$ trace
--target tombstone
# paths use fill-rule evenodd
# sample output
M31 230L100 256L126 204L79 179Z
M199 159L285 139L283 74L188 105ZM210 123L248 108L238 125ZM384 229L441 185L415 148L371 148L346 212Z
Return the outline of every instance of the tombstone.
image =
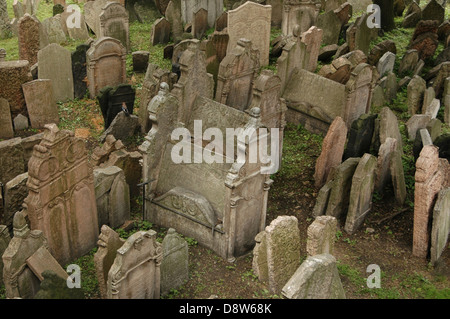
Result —
M431 238L431 250L430 248L431 256L431 264L435 265L439 259L441 255L445 250L445 249L450 231L450 188L447 188L440 191L436 202L433 209L432 225Z
M39 29L41 24L38 19L26 13L18 22L19 52L19 60L28 60L31 66L37 62L37 55L40 48L40 40Z
M192 23L194 15L199 9L204 9L208 12L207 21L209 28L214 27L215 20L222 14L224 6L223 4L223 0L181 0L181 9L183 21L185 24Z
M326 78L342 84L346 84L349 79L351 75L351 71L352 65L350 61L344 57L340 57L332 61L332 63L327 65L323 66L317 74L322 76Z
M307 250L308 256L313 256L323 254L329 254L333 255L334 251L334 244L336 236L337 226L337 221L335 217L329 216L318 216L311 225L307 228Z
M45 79L40 79L24 83L22 86L27 106L30 122L32 128L44 128L45 124L53 123L58 124L59 120L58 108L53 95L53 84L51 80Z
M350 51L360 50L368 55L371 41L377 37L377 28L370 29L367 25L368 14L364 13L362 16L358 17L354 23L347 29L346 34L346 38L349 46Z
M228 24L228 12L225 11L216 19L215 24L215 31L219 32L222 31L227 28Z
M115 166L111 166L107 167L94 169L94 183L99 225L107 225L113 228L117 228L123 225L130 217L130 196L129 187L126 182L123 170Z
M440 161L438 149L433 145L425 145L422 150L416 164L414 203L414 215L413 238L413 255L422 258L426 258L428 253L430 233L429 232L429 224L432 214L433 204L443 186L445 178L445 168L442 161Z
M126 112L126 115L132 115L134 110L134 106L135 98L136 93L132 86L128 84L121 84L116 87L112 87L108 86L102 89L97 97L99 104L104 120L105 130L107 130L118 114L123 111ZM129 124L134 123L134 117ZM121 127L127 131L128 131L126 127ZM117 130L114 132L121 134ZM109 133L105 133L105 137ZM134 129L136 125L135 123L133 129ZM129 135L126 132L125 135Z
M279 216L266 227L264 233L258 236L266 237L260 239L261 243L256 245L254 249L254 255L257 259L253 261L253 268L260 280L267 282L270 293L279 293L284 285L294 273L297 268L300 264L300 237L298 227L298 222L296 218L292 216ZM263 276L267 273L267 279Z
M328 11L318 15L317 19L316 26L323 31L322 45L337 44L339 40L339 36L341 31L342 22L341 21L334 11Z
M30 230L26 222L24 213L20 211L15 214L13 223L14 231L14 236L11 240L2 257L3 261L3 277L6 293L6 297L10 299L14 298L31 299L38 291L40 282L38 278L28 266L27 261L34 253L42 247L46 249L47 243L42 231L38 230Z
M151 37L151 41L152 45L162 44L166 44L169 42L170 38L171 29L171 25L170 22L165 18L163 17L157 20L156 20L152 26Z
M333 180L329 180L319 191L316 200L312 215L314 217L325 215L327 208L333 184Z
M180 235L176 233L175 229L170 228L162 243L162 250L163 256L160 269L161 275L161 295L166 295L173 289L177 289L185 283L189 278L189 262L188 243Z
M422 110L422 114L426 114L428 108L435 98L435 92L433 87L430 87L425 90L424 95L423 104L421 110Z
M97 278L99 285L100 294L103 300L107 298L107 285L108 273L115 260L118 249L124 244L125 240L121 239L118 234L112 229L106 225L101 226L101 232L97 243L98 247L97 251L94 255L94 264Z
M71 39L78 40L89 40L90 38L86 23L85 15L83 14L75 8L70 11L65 11L61 13L61 21L62 27L65 32Z
M406 126L409 140L412 141L415 139L418 130L425 128L426 128L431 119L432 118L428 115L422 114L418 114L414 115L407 121Z
M91 30L98 38L100 34L100 23L99 16L103 7L106 5L109 0L98 0L94 1L87 1L84 5L83 10L84 8L84 13L85 21L90 30Z
M228 11L228 24L227 31L229 35L229 40L227 54L231 54L243 37L252 43L254 49L259 51L259 62L260 66L265 66L269 64L270 35L271 29L271 6L265 6L249 1L236 9Z
M129 24L128 20L129 18L128 13L124 7L120 3L114 2L107 2L100 12L100 33L98 38L105 37L110 37L119 40L128 53L130 49L129 36Z
M11 37L11 34L10 19L8 15L7 6L7 2L6 0L2 0L1 2L0 0L0 39L6 39Z
M98 236L98 223L92 171L87 160L87 155L84 141L74 137L72 131L60 131L55 124L46 124L42 142L34 147L32 156L29 162L29 180L27 184L29 191L28 196L25 200L26 210L32 229L39 229L43 231L48 241L50 251L61 264L65 264L86 254L94 247Z
M181 6L181 0L171 0L168 5L167 7L165 16L170 23L174 42L175 44L179 43L182 39L183 32L183 26Z
M438 44L438 37L437 32L439 24L438 21L430 20L422 20L418 23L411 40L408 49L415 49L418 51L420 59L425 60L428 58L433 57L437 48Z
M245 39L241 39L237 43L236 47L230 52L225 57L220 64L218 76L218 80L215 99L217 101L240 110L246 109L251 104L251 95L254 79L255 79L260 66L258 51L254 49L251 41Z
M424 96L426 89L426 82L419 75L415 75L410 82L407 87L407 97L408 111L410 115L414 115L420 113L423 102Z
M128 114L122 111L116 115L114 119L109 126L104 132L100 138L101 141L104 141L107 135L113 135L117 139L124 140L124 141L135 135L134 134L140 129L139 124L139 119L136 115Z
M201 7L198 11L194 12L192 20L192 34L194 38L201 39L208 29L208 11Z
M440 100L435 98L431 102L426 109L425 114L426 115L430 116L431 119L436 119L438 113L440 109Z
M11 116L9 101L3 98L0 98L0 139L8 139L14 137L14 133Z
M445 16L445 8L435 0L432 0L428 2L428 4L423 8L422 13L422 20L437 20L440 24L444 22Z
M375 157L367 153L361 159L356 169L352 179L352 186L351 188L349 206L344 230L349 234L353 234L362 224L367 215L371 211L372 205L372 199L375 183L375 174L377 162Z
M170 80L170 72L164 70L160 68L155 64L149 63L143 82L140 96L139 117L142 133L148 133L149 129L150 120L149 119L147 106L153 97L158 94L160 84L164 82L168 84L169 88L173 86Z
M333 217L339 219L346 214L348 208L350 196L350 192L352 185L352 179L361 158L349 158L346 160L335 169L332 180L330 182L330 188L331 188L327 206L325 210L325 215Z
M50 17L42 21L42 26L44 29L48 39L49 43L54 43L61 44L67 41L66 34L64 31L62 26L61 15L55 15L57 16Z
M405 181L404 170L403 166L402 157L398 150L395 150L392 154L390 165L390 174L391 174L394 193L397 203L402 207L406 199L407 193Z
M403 29L404 28L414 28L417 24L422 18L422 10L418 4L414 1L412 1L405 14L404 17L402 24Z
M5 184L16 176L25 172L25 165L23 157L23 147L21 143L21 138L15 138L3 141L0 141L0 183Z
M283 2L282 24L281 28L282 34L287 36L293 34L293 31L298 24L300 33L307 31L311 26L315 25L317 17L319 13L319 8L314 1L308 1L297 0L293 1Z
M71 56L70 51L62 47L59 44L53 43L47 46L43 49L39 50L38 55L38 73L39 79L47 79L51 80L53 91L54 100L58 102L60 101L64 102L74 98L73 78Z
M387 102L391 103L396 99L398 90L397 75L393 72L388 72L390 73L386 76L385 85L385 98Z
M384 191L385 186L391 178L391 162L395 152L397 148L397 139L388 137L385 141L380 147L378 151L377 164L375 184L375 190L381 195Z
M87 92L87 72L86 59L87 59L86 55L88 50L89 50L90 46L89 44L81 44L76 47L76 50L71 53L72 69L74 89L74 97L80 99L84 98Z
M450 61L443 63L436 67L437 71L438 69L437 74L433 81L432 87L434 88L436 95L436 97L440 98L443 92L444 87L444 83L446 79L446 78L450 77ZM430 70L431 74L432 70Z
M413 71L419 60L418 50L413 49L406 51L400 63L398 71L400 77L407 74L413 72Z
M165 12L170 1L171 0L155 0L155 3L158 9L162 15L165 15Z
M414 161L416 162L420 155L420 153L425 145L433 145L433 141L430 134L428 130L424 128L425 129L419 129L416 134L416 137L414 141L413 148Z
M225 31L221 32L216 31L208 37L208 41L206 39L205 50L207 64L206 68L207 72L213 75L215 86L217 86L218 76L220 64L224 58L225 58L229 39L229 36L225 29Z
M367 62L371 65L376 66L378 63L380 59L384 55L388 52L395 54L397 53L396 45L394 41L390 40L386 40L379 43L372 48L369 53L367 58ZM381 77L384 74L380 73Z
M382 77L388 73L392 72L394 67L395 59L395 54L391 52L386 52L380 59L377 66L377 69L380 75L380 77Z
M345 123L340 116L336 118L331 125L325 138L322 145L322 151L316 162L314 178L315 180L315 186L318 188L323 186L327 179L329 173L332 168L341 164L343 154L347 135L347 128Z
M91 99L98 95L101 89L107 86L111 86L113 87L126 82L126 50L120 42L119 40L108 37L104 37L93 42L90 48L86 53L87 57L86 63L87 65L87 71L88 87Z
M322 255L309 256L300 266L282 289L282 295L289 299L345 299L345 293L340 278L335 257L329 254L320 254Z
M107 299L159 299L160 295L160 266L162 258L162 250L161 245L156 240L156 231L150 230L146 232L142 231L137 232L129 237L123 245L117 250L117 254L113 263L108 273L107 286Z
M22 209L22 205L28 193L28 188L27 190L26 184L28 180L28 173L26 172L16 176L5 184L4 189L4 206L3 210L2 223L12 232L13 220L14 214Z
M353 122L349 132L349 136L347 145L344 154L343 158L344 160L351 157L362 157L365 153L369 153L375 125L376 114L362 114L358 119Z
M397 118L393 112L391 111L389 107L384 107L379 114L379 127L380 145L384 143L387 138L391 137L397 140L397 148L401 155L403 155L403 147L402 138L399 127L398 123Z

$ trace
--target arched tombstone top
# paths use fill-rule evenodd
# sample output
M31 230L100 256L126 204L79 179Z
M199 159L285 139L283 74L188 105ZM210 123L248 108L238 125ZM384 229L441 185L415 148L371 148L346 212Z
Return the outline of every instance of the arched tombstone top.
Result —
M111 37L103 37L93 42L90 48L87 52L87 57L92 61L97 60L103 57L107 56L116 55L124 57L126 56L126 49L119 40Z
M100 20L100 21L104 21L110 18L124 18L129 19L129 15L125 7L118 2L109 2L109 1L102 7L102 11L99 16Z
M357 66L354 69L351 74L350 78L346 84L347 91L352 91L360 87L365 86L372 83L373 77L373 67L368 64L364 63L362 63Z

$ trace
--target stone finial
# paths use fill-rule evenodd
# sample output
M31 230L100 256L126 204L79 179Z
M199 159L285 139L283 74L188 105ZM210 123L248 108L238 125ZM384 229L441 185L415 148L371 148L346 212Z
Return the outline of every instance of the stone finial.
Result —
M14 216L13 222L13 226L14 236L16 237L23 238L27 237L30 232L30 230L26 221L23 211L18 211Z

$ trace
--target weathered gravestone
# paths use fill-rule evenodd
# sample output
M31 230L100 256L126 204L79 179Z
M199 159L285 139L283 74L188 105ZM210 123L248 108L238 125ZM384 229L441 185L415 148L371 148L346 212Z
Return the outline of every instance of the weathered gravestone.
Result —
M13 128L11 115L9 101L3 98L0 98L0 138L3 139L8 139L14 137L14 132Z
M123 225L130 217L130 198L129 187L126 182L123 170L115 166L110 166L103 168L98 168L94 169L94 183L99 225L107 225L113 228L117 228Z
M61 13L61 21L62 27L64 31L71 39L78 40L89 40L90 38L86 23L85 15L80 12L80 9L74 6L71 7L67 6L64 12Z
M223 60L225 58L229 39L229 36L226 30L221 32L217 31L210 35L206 41L205 47L205 51L207 64L206 68L207 72L213 75L215 86L217 85L220 64Z
M32 129L33 128L44 128L45 124L53 123L58 124L59 120L58 108L53 93L53 84L51 80L47 79L40 79L32 81L23 84L22 87L27 105L27 109Z
M385 186L391 178L391 174L390 165L393 155L397 148L397 139L389 137L385 141L380 147L378 151L377 164L375 184L375 190L380 194L382 194Z
M409 140L412 141L415 139L417 132L421 129L426 128L428 124L431 120L431 116L424 114L415 114L407 121L406 126Z
M146 51L136 51L132 53L132 57L133 63L132 61L133 67L133 71L136 72L145 72L147 69L149 60L150 52Z
M430 233L429 232L429 222L432 215L433 204L438 194L443 187L444 179L446 175L445 168L442 161L446 161L448 166L448 161L444 159L440 160L438 150L433 144L424 146L416 163L414 205L413 249L413 255L422 258L426 258L428 253Z
M419 5L416 1L412 1L406 12L402 23L402 27L405 28L412 28L416 26L418 22L422 19L422 10Z
M370 29L367 25L368 14L364 13L362 16L358 17L354 23L347 29L346 34L346 39L349 46L350 51L360 50L368 55L371 41L377 37L377 30L379 29L374 28Z
M22 205L28 193L26 185L28 178L28 173L23 173L10 180L4 187L4 206L3 210L2 223L12 232L13 220L14 214L22 209Z
M75 51L71 53L72 68L74 91L74 97L80 99L84 98L87 92L87 72L86 59L87 59L86 55L88 50L89 50L90 46L89 44L81 44L77 46Z
M218 76L218 80L215 99L217 101L240 110L244 110L249 106L251 102L253 82L259 70L260 66L258 51L254 49L251 41L244 39L240 39L234 49L227 54L220 64Z
M436 202L433 209L433 216L431 236L431 263L434 264L438 261L441 255L445 250L450 231L450 188L447 188L440 191Z
M86 63L87 65L87 75L90 98L95 98L99 93L101 89L107 86L111 86L113 87L126 82L126 50L119 40L109 37L104 37L93 42L90 48L86 53L87 57Z
M398 150L395 150L392 155L390 165L390 170L394 192L397 203L401 206L403 205L406 199L407 193L405 181L404 169L403 166L402 157Z
M126 140L133 136L140 130L139 123L139 118L135 115L129 114L121 110L116 116L109 126L104 132L100 138L101 141L104 141L108 135L113 135L117 139L122 140Z
M48 241L50 251L61 264L65 264L89 252L95 245L98 234L98 222L92 171L87 160L87 155L84 140L73 137L73 132L67 131L60 131L55 124L46 124L42 142L34 147L33 153L28 165L29 169L29 178L27 184L29 191L28 196L25 200L27 214L30 221L31 228L42 230Z
M94 263L97 279L98 279L100 294L103 299L107 299L107 285L108 273L115 260L118 249L124 244L125 240L121 239L118 234L112 229L106 225L101 226L101 232L97 243L98 247L97 251L94 255Z
M396 56L394 53L390 52L386 52L380 59L378 62L377 67L378 72L380 75L382 77L387 74L393 71Z
M162 243L162 248L163 256L160 269L161 273L161 295L167 295L172 289L176 289L183 285L189 278L189 262L188 243L180 235L176 233L175 229L170 228Z
M21 142L21 138L14 138L4 141L0 141L0 182L5 184L16 176L25 172L25 167L23 155L23 148Z
M193 22L194 18L194 14L200 9L205 9L207 13L207 23L208 27L213 27L216 20L221 14L223 11L224 6L223 4L223 0L181 0L181 9L183 21L185 24Z
M400 63L398 71L399 76L402 76L407 74L413 72L419 60L418 50L412 49L407 51L406 51Z
M39 79L47 79L51 80L53 91L53 96L57 102L61 101L64 102L74 98L73 76L72 69L71 55L70 51L55 43L53 43L38 51L38 75Z
M311 256L323 254L329 254L333 255L334 251L334 244L336 236L337 226L337 221L335 217L329 216L318 216L311 225L307 228L307 250L308 256Z
M32 77L30 71L30 63L26 60L19 60L15 61L10 61L0 62L0 97L8 100L10 107L11 115L13 118L19 114L27 115L25 100L22 89L22 84L32 80Z
M271 23L271 6L265 6L252 2L248 1L237 9L228 11L228 24L227 31L229 35L229 40L227 54L229 54L234 50L240 39L244 38L251 41L254 49L259 51L259 62L260 66L265 66L269 64L269 58Z
M435 0L432 0L428 2L428 4L423 8L422 13L422 20L436 20L440 23L443 23L445 18L445 8L439 3Z
M384 143L387 138L391 137L397 140L397 149L403 156L403 147L402 138L399 127L398 121L396 116L389 107L384 107L379 114L378 119L379 117L379 141L380 145Z
M331 192L333 184L332 180L329 180L325 185L321 187L319 191L317 196L315 205L313 209L312 216L315 217L325 215Z
M156 232L152 230L146 232L140 231L130 236L117 252L115 260L108 273L107 286L107 299L159 299L160 295L160 266L162 258L162 250L161 245L156 240Z
M361 226L368 213L371 211L372 205L372 199L375 183L375 174L377 161L375 157L369 154L365 154L361 159L356 169L352 179L352 184L348 211L345 226L344 228L347 233L352 234Z
M156 20L152 26L151 37L151 41L152 45L163 44L164 44L168 43L170 39L171 25L169 21L165 18L163 17L157 20Z
M315 25L317 17L319 13L319 8L314 1L293 0L293 1L283 1L282 25L281 27L283 35L289 35L293 34L293 30L299 25L300 33L307 31L311 26Z
M345 293L340 279L335 257L329 254L320 254L322 255L309 256L300 266L282 289L282 295L289 299L345 299Z
M292 216L279 216L267 226L264 232L258 235L257 244L254 249L253 269L261 281L267 282L270 293L279 293L283 287L296 270L300 263L300 236L298 228L298 222L296 218Z
M30 66L36 63L38 59L37 57L40 46L40 33L39 29L41 26L41 24L37 18L26 13L22 18L19 19L18 24L19 60L29 60Z
M60 14L55 16L46 19L42 21L42 26L45 31L47 35L48 41L50 43L56 43L61 44L65 42L66 42L66 34L62 26L61 16Z
M5 0L1 0L0 3L0 39L6 39L10 37L11 37L11 32L10 19L8 15L7 6L7 1Z
M408 112L411 116L421 112L421 108L423 104L424 95L426 90L426 83L424 79L417 75L415 75L408 84L407 89L407 98Z
M322 45L338 44L338 42L341 31L342 22L341 21L334 11L328 11L319 15L318 15L317 19L316 26L323 31Z
M130 50L129 33L129 18L128 13L124 7L120 3L114 2L107 2L105 6L102 9L99 16L100 22L100 33L98 38L105 37L109 37L113 38L118 39L128 52Z
M322 151L316 162L314 178L315 180L315 186L318 188L322 187L325 183L331 169L341 164L347 135L347 126L340 116L336 118L331 125L323 142L322 147Z
M208 29L208 11L201 7L198 11L194 12L193 18L192 21L192 31L191 31L194 38L201 39Z
M369 153L374 132L375 126L375 120L378 116L375 114L363 114L356 120L352 124L350 128L348 141L343 157L344 160L351 157L362 157L365 153Z
M166 10L165 16L170 23L174 42L175 44L179 43L182 39L183 31L183 26L181 6L181 0L170 0Z
M216 20L215 25L215 31L219 32L224 30L228 25L228 12L224 11Z
M425 60L428 58L433 57L437 48L438 44L438 37L437 33L439 22L435 20L422 20L418 23L411 40L408 49L414 49L418 51L419 57L420 59Z
M97 97L99 104L104 120L105 131L107 130L118 114L123 111L128 115L132 115L134 110L134 106L135 98L136 93L132 86L128 84L121 84L116 87L112 87L108 86L101 89L99 94ZM122 139L117 137L115 138Z

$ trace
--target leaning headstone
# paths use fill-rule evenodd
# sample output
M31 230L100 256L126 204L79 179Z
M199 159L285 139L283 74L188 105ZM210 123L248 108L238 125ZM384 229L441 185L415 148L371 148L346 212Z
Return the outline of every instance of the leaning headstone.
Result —
M380 194L382 194L385 186L391 178L391 160L393 155L397 148L397 140L394 138L387 138L384 143L380 147L378 152L377 163L376 175L375 184L375 190Z
M329 254L321 254L323 255L309 256L300 266L282 289L282 295L289 299L345 299L345 293L340 278L335 257Z
M86 24L85 15L80 13L76 14L74 13L80 10L75 7L70 11L64 11L61 15L61 21L63 29L71 39L77 40L81 40L85 41L90 39L89 33ZM75 19L74 17L75 14Z
M2 223L12 232L13 220L14 214L22 209L22 205L28 193L28 188L27 190L26 184L28 180L28 173L26 172L18 175L7 183L4 187L4 207L2 219Z
M171 27L171 31L173 36L173 39L175 44L179 43L182 39L183 32L183 25L181 7L181 0L170 0L167 7L165 16L170 23Z
M390 165L390 174L391 174L394 193L397 203L401 206L403 205L406 199L407 194L403 164L401 154L396 149L392 154Z
M228 12L224 11L216 20L215 25L215 31L219 32L224 30L228 25Z
M24 115L27 115L25 100L22 89L22 84L32 80L32 77L30 71L30 63L26 60L17 60L15 61L10 61L0 62L0 97L8 100L10 107L11 115L13 118L20 113Z
M344 160L351 157L362 157L365 153L369 153L375 126L375 120L378 116L375 114L363 114L356 120L352 124L349 134L348 142L344 154L343 158Z
M97 278L99 285L100 294L103 299L107 299L107 283L108 273L115 260L118 249L123 245L125 241L119 237L118 233L106 225L103 225L100 232L98 243L97 241L98 249L94 256L94 264Z
M166 44L168 43L170 39L171 25L169 21L165 18L163 17L157 20L156 20L152 26L151 37L151 41L152 45L162 44Z
M424 114L430 116L431 119L436 119L437 116L440 109L440 100L435 98L432 101L428 106Z
M7 6L7 1L5 0L1 0L0 3L0 39L6 39L11 37L11 34L10 19L8 15Z
M350 197L350 193L352 185L352 179L361 158L349 158L346 160L335 169L332 181L331 182L331 189L329 198L326 210L326 215L339 219L344 216L348 208Z
M0 98L0 138L3 139L8 139L14 137L14 133L11 116L9 101L3 98Z
M365 154L361 159L356 169L352 179L352 184L348 211L344 229L347 233L352 234L361 226L372 207L372 199L375 183L375 174L377 161L375 157L369 154Z
M405 28L414 28L421 19L422 17L422 11L417 1L412 1L406 12L402 23L402 27Z
M191 31L194 38L201 39L208 29L208 11L203 8L200 8L196 13L195 11L193 15L192 26L192 31Z
M425 20L436 20L440 23L443 23L445 18L445 8L435 0L431 0L427 4L422 11L422 19Z
M427 129L424 128L417 131L413 146L413 153L415 162L417 161L424 146L429 145L433 145L433 141L429 132Z
M398 71L399 76L402 76L412 72L415 68L419 60L418 50L411 49L413 50L407 50L403 57L400 63Z
M107 86L116 86L126 82L126 50L119 40L108 37L104 37L94 41L86 54L87 58L86 62L87 66L87 74L89 94L92 99L99 93L101 89Z
M228 24L227 31L229 35L229 40L227 52L229 54L236 46L241 39L244 38L252 42L253 48L259 51L259 62L261 66L267 66L269 63L270 35L271 29L271 8L270 4L265 6L249 1L236 9L228 11Z
M334 254L334 244L336 236L337 226L337 221L335 217L329 216L318 216L314 221L308 228L307 233L307 250L308 256L311 256L323 254Z
M130 50L129 31L129 15L127 11L124 6L117 2L107 2L105 6L101 9L99 17L100 21L100 33L98 38L103 37L110 37L116 39L118 39L128 52Z
M117 139L126 140L135 134L139 129L139 119L136 115L128 114L123 111L117 114L117 115L111 123L107 130L104 132L100 138L100 140L104 141L107 135L113 135Z
M37 57L40 47L40 38L39 29L41 26L41 24L37 18L26 13L22 18L19 19L18 24L19 60L28 60L31 66L38 61Z
M433 204L444 183L445 174L443 165L439 158L438 148L433 145L425 145L422 150L416 164L414 202L414 215L413 238L413 255L425 259L428 253L430 233L429 232L429 224L432 214Z
M331 124L323 142L321 155L319 157L316 162L314 178L316 187L321 187L326 181L331 168L338 166L342 161L347 134L347 127L342 118L338 116Z
M431 236L431 263L434 264L438 261L441 255L445 250L445 249L450 232L450 188L447 188L440 191L438 198L434 206L433 211L433 216Z
M341 21L334 11L327 11L327 12L320 14L317 18L316 26L323 31L322 45L337 44L339 40L339 36L341 31L342 22Z
M28 196L25 200L25 211L30 221L31 229L41 229L47 237L50 251L60 264L65 264L82 256L90 251L95 245L98 235L98 221L93 180L92 170L88 162L86 150L84 141L73 136L73 132L58 129L55 124L47 124L41 141L33 150L32 156L28 163L29 180L27 184L29 191Z
M399 127L398 121L396 116L389 107L384 107L381 111L379 115L379 127L380 145L384 143L389 136L397 140L397 148L403 156L403 147L402 138Z
M408 49L417 49L419 56L419 58L425 61L428 58L433 57L439 44L437 32L440 23L435 20L422 20L418 23L411 40Z
M159 299L160 295L160 266L162 259L162 250L161 245L156 240L156 232L152 230L146 232L142 231L137 232L128 238L124 244L117 250L117 254L113 264L108 272L107 289L107 299Z
M428 108L435 98L436 96L435 91L433 87L429 87L425 90L424 95L424 99L423 104L421 110L422 110L422 114L426 114Z
M207 19L208 27L213 27L216 20L223 11L224 5L223 0L181 0L181 6L183 22L186 24L192 23L194 14L197 11L202 8L206 10L208 14Z
M393 72L388 72L390 73L386 76L385 87L385 98L389 103L393 103L391 102L396 99L397 95L398 88L397 77L395 73Z
M380 59L377 65L377 69L380 75L380 77L382 77L388 73L392 72L393 70L396 56L394 53L390 52L386 52Z
M176 233L175 229L170 228L162 243L163 258L161 264L161 295L165 295L171 291L171 289L177 289L185 283L189 278L189 262L188 243L180 235Z
M47 246L46 240L41 230L32 230L28 227L24 212L20 211L15 214L13 224L14 232L14 236L11 240L2 257L3 261L3 276L7 298L11 299L15 298L28 299L33 298L39 288L40 282L38 278L28 266L26 262L28 258L32 256L39 248Z
M10 236L9 232L8 227L4 225L0 225L0 255L3 255L8 246L11 239ZM0 258L0 285L4 285L3 278L3 266L4 268L3 260L4 259Z
M70 51L55 43L53 43L38 51L38 73L39 79L47 79L51 80L53 91L54 100L58 102L60 101L64 102L74 98L73 77L71 55Z
M0 141L0 183L5 184L16 176L25 172L25 165L23 155L23 147L21 143L21 138L14 138L3 141Z
M105 130L109 128L111 124L119 113L123 111L127 115L132 115L134 110L134 105L136 93L134 88L128 84L121 84L114 88L112 87L106 87L102 89L97 97L99 104L104 120L104 124ZM124 136L130 133L126 133L122 134L116 131L119 135ZM104 137L109 134L105 133ZM122 127L125 129L127 127Z
M360 50L368 55L371 41L377 37L377 30L379 29L373 28L374 29L369 28L367 24L368 14L364 13L362 16L358 17L354 23L349 26L346 32L346 38L349 45L349 51Z
M317 196L315 205L312 213L313 217L317 217L320 216L325 215L327 208L333 184L333 181L330 180L320 189Z
M58 108L53 95L53 85L52 80L44 79L33 80L22 85L30 121L32 128L44 128L45 124L53 123L58 124L59 120Z
M421 129L426 128L431 119L429 115L421 114L415 114L417 115L413 115L407 122L406 125L409 141L413 141L416 137L417 132Z
M57 16L50 17L42 21L42 27L44 28L45 32L47 35L49 43L56 43L61 44L65 42L66 42L66 34L62 28L61 15L55 15Z

